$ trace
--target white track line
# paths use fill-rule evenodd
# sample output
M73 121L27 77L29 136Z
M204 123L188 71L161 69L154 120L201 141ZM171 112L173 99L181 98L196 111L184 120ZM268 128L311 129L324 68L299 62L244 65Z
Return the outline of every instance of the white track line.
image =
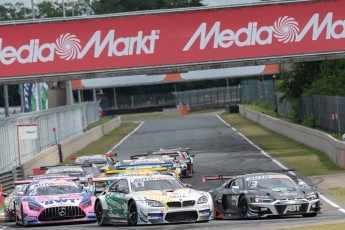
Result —
M286 170L288 170L288 168L275 159L273 158L263 150L238 131L233 127L225 121L218 115L216 115L222 122L236 132L246 140L252 145L256 148L264 155L269 158L275 163L283 169ZM324 196L325 195L320 194L321 199L323 200L333 207L337 209L341 212L345 213L345 209L341 208L341 207ZM297 175L293 172L289 172L292 174Z
M117 144L110 150L106 153L110 153L122 143L129 137L139 129L145 122L144 123L143 121L139 123L141 124L130 133L126 136Z

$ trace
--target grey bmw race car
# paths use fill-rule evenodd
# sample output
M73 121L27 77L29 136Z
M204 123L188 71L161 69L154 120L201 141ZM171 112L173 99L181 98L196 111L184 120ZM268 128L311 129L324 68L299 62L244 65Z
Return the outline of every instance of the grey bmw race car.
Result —
M298 181L283 173L255 173L238 176L209 176L203 177L203 182L210 180L230 179L221 186L215 189L209 191L213 199L214 207L214 219L243 219L258 218L272 216L301 215L304 217L313 217L322 212L322 204L319 197L319 194L316 189L300 180Z

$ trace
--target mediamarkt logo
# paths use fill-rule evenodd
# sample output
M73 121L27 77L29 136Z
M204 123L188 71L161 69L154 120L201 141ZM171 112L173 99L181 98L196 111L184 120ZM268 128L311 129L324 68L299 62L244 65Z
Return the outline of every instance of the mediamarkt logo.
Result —
M3 39L0 37L0 60L2 64L9 65L17 61L22 64L37 62L45 62L54 61L55 54L64 60L82 59L90 50L93 50L93 54L94 58L98 58L102 54L104 50L107 51L107 57L116 56L121 56L138 55L142 53L146 54L150 54L154 53L155 47L155 41L159 39L160 30L152 30L150 35L144 35L143 31L138 32L137 36L131 37L123 37L115 38L115 30L110 30L103 40L101 40L101 31L96 31L83 48L82 47L79 38L75 35L68 33L60 35L60 37L56 39L55 43L47 43L41 44L39 39L31 39L29 43L18 48L11 46L2 47Z
M272 44L273 37L277 39L280 42L286 43L291 42L300 42L305 36L308 31L312 30L312 40L317 40L322 32L326 29L326 35L325 39L336 39L345 38L345 21L343 20L333 21L333 13L328 13L320 24L319 14L314 14L308 22L300 32L299 25L297 21L294 18L286 16L282 17L275 21L273 26L266 26L258 27L258 22L249 22L248 27L240 29L236 31L229 29L220 30L220 21L215 22L211 29L207 32L206 28L208 23L202 23L182 50L187 52L199 38L200 43L199 48L201 50L207 46L212 39L213 41L213 48L227 48L235 45L239 47L259 45L265 45ZM340 32L336 33L336 28Z

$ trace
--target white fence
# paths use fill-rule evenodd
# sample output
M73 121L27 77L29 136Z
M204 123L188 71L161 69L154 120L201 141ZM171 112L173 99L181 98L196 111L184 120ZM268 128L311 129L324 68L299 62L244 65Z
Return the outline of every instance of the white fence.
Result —
M0 119L0 173L8 171L21 164L33 158L38 153L45 149L78 135L86 131L88 124L99 120L98 107L99 109L99 102L88 102L79 104L54 108L42 111L20 114ZM17 138L24 125L37 125L37 138L33 139ZM31 130L27 132L32 132L35 130Z

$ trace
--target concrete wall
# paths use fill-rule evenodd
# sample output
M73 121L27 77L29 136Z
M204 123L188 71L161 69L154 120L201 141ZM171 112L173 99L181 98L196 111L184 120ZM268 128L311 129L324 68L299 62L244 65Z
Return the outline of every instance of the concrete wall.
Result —
M163 111L163 115L168 116L175 116L180 115L180 109L173 108L169 109L170 108L164 108Z
M245 116L249 119L275 132L279 133L292 139L296 141L321 151L327 154L333 162L337 164L341 168L345 169L345 153L344 148L345 146L343 142L339 141L328 134L309 128L281 120L261 113L250 109L246 108L240 106L240 113Z
M121 121L120 117L116 117L110 121L100 126L88 130L80 135L69 140L65 141L61 143L61 147L63 155L63 159L67 159L74 153L86 147L86 146L99 139L121 125ZM32 159L28 161L23 164L23 171L25 176L31 174L33 168L38 168L42 166L51 166L59 164L59 155L57 146L53 146L47 149L46 149L39 153Z

